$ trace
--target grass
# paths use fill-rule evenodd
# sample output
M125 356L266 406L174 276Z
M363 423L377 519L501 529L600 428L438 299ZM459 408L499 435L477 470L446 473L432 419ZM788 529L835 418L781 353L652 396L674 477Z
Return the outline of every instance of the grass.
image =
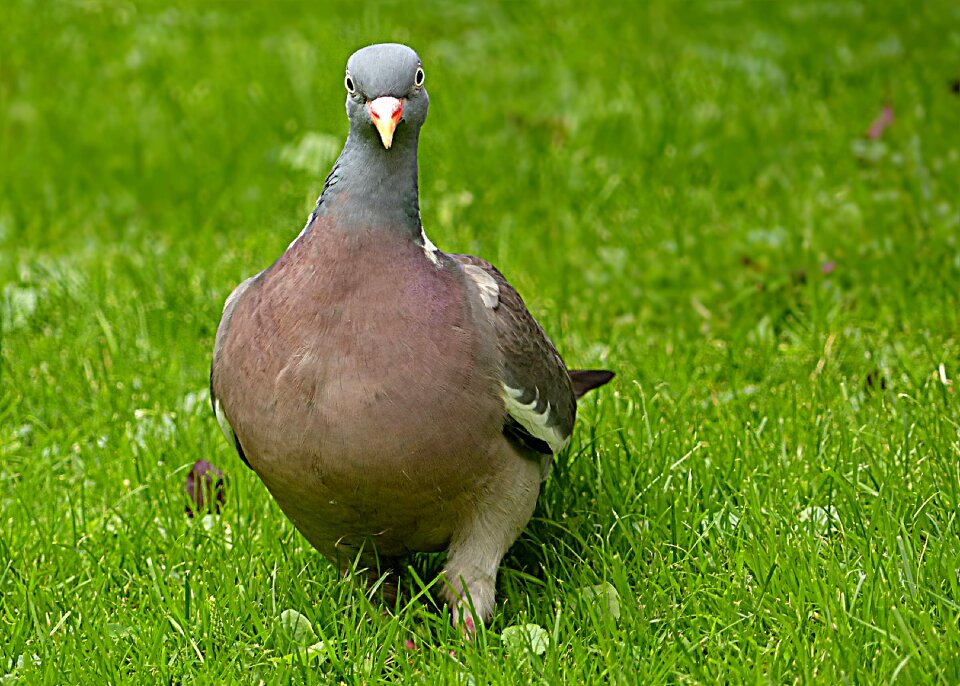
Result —
M960 75L960 10L952 2L650 2L600 8L571 3L386 4L34 2L0 4L0 578L0 680L4 683L665 683L957 683L960 679L960 401L960 99L950 86ZM544 489L535 519L504 562L495 619L474 644L466 644L426 597L386 618L307 545L219 435L205 393L212 338L224 298L239 280L271 263L301 228L346 131L341 70L352 49L386 38L410 43L424 59L432 103L421 149L422 210L429 236L442 248L485 255L512 279L572 365L617 369L617 383L582 404L578 432ZM196 459L208 459L228 472L227 500L220 518L192 522L184 516L183 479ZM894 121L875 141L863 134L888 102ZM418 557L409 576L429 579L438 562ZM527 624L543 628L547 645L523 645Z

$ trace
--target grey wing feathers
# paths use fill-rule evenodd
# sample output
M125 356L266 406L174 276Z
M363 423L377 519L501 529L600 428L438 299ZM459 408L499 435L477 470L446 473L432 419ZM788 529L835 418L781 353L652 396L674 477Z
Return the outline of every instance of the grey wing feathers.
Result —
M589 369L591 370L568 370L577 400L590 391L600 387L610 382L615 376L614 372L606 370Z
M477 286L494 324L503 360L503 394L508 416L505 432L528 447L545 454L555 454L565 447L572 433L576 412L576 401L571 380L563 361L547 335L527 309L521 297L494 266L482 259L470 255L452 254L451 258L457 261Z

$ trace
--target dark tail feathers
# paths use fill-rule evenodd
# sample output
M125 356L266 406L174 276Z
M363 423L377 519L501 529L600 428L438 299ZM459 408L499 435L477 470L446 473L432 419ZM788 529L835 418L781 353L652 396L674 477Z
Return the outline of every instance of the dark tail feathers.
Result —
M614 378L615 373L607 370L569 370L569 375L572 381L575 394L578 399L590 391L606 384Z

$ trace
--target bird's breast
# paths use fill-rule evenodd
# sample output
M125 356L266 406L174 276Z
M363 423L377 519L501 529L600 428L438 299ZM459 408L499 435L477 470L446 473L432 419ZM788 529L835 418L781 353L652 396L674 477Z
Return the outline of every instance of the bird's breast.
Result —
M370 498L407 497L412 490L441 494L464 487L463 478L481 464L492 440L499 436L504 410L499 394L499 361L495 338L486 317L465 286L462 274L448 258L435 264L411 241L374 235L366 242L333 233L317 246L317 235L300 250L286 254L264 278L257 296L239 304L231 330L248 332L228 339L222 357L247 360L235 366L246 398L222 397L249 459L271 490L304 490L304 494L322 492L334 499L355 493L358 503ZM238 327L238 319L256 323L253 327Z

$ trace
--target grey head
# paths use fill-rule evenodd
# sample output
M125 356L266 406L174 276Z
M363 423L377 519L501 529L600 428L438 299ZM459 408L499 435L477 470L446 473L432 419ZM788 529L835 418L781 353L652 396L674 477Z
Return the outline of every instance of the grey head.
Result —
M410 48L401 44L388 43L368 46L354 53L348 60L344 83L347 91L346 108L351 128L351 136L376 141L378 137L383 148L390 149L393 143L416 144L419 130L426 119L429 99L424 86L424 73L419 56Z

